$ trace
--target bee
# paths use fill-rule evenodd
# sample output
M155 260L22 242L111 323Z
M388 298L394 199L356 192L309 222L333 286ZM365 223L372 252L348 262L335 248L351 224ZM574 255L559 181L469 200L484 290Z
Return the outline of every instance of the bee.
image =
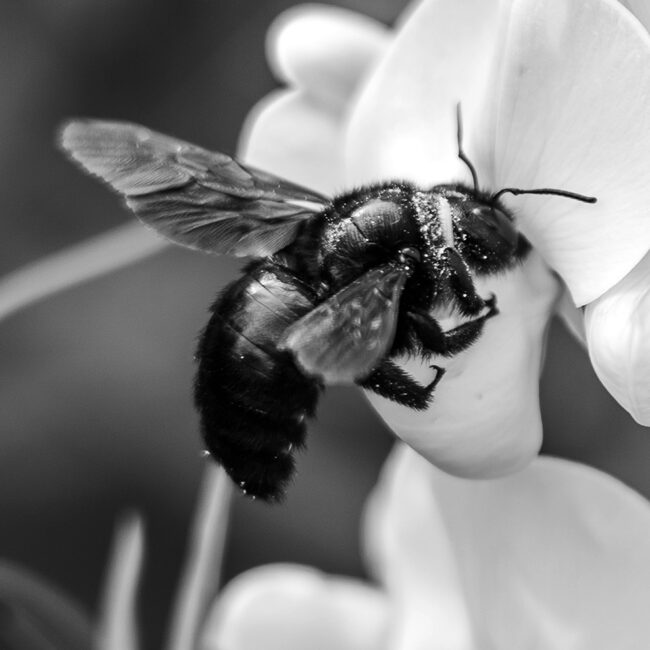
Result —
M131 123L84 120L69 122L61 131L61 145L74 161L115 189L142 222L175 243L204 252L252 258L241 277L227 286L211 307L211 316L199 339L194 394L207 450L246 494L269 501L280 501L295 470L294 452L305 445L306 419L314 416L319 395L326 384L355 384L415 410L427 409L445 369L431 364L431 381L421 385L393 360L403 354L449 358L468 348L480 337L486 322L498 315L497 295L480 296L473 279L509 270L526 258L530 245L499 198L505 193L554 194L592 203L597 199L562 190L505 188L495 193L480 191L476 171L462 149L462 128L458 109L458 152L472 173L473 185L443 184L424 189L402 180L371 184L331 198L249 166L225 154L210 151ZM452 311L460 316L461 323L446 331L434 314Z

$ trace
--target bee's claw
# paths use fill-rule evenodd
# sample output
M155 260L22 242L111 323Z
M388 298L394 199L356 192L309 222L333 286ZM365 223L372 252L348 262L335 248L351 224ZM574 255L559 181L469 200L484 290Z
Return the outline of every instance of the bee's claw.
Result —
M446 371L445 369L439 366L435 365L431 365L430 368L436 371L436 374L433 380L427 385L426 389L429 396L431 396L435 390L435 389L444 375Z

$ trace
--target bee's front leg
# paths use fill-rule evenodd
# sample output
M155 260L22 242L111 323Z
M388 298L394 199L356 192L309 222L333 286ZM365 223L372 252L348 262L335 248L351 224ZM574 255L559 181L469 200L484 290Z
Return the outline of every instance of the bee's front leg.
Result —
M483 316L462 324L448 331L444 331L437 320L426 312L409 312L408 316L424 350L433 354L450 357L468 348L480 337L486 320L498 314L498 310L496 306L496 299L493 295L483 303L489 309Z
M372 372L366 379L356 382L361 387L374 392L393 401L416 410L426 410L437 385L444 374L445 370L437 366L431 366L436 372L434 379L428 385L422 386L402 368L389 359L385 359Z

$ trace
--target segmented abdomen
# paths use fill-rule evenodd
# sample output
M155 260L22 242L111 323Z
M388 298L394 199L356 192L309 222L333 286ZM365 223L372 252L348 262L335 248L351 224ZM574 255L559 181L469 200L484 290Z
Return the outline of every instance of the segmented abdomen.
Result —
M306 431L305 418L314 415L320 386L317 381L302 374L295 365L289 353L277 350L277 344L286 328L314 308L309 289L293 274L270 261L264 261L251 266L243 277L227 287L212 307L212 315L200 338L197 354L199 365L195 383L195 401L201 415L203 437L211 454L226 470L231 477L247 494L269 500L279 500L294 471L293 451L303 445Z

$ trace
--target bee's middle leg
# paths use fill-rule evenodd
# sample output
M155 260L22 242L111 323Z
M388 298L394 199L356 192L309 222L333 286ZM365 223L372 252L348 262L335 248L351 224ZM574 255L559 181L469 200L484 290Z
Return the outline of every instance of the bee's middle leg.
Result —
M468 348L480 337L486 320L498 314L495 295L485 301L485 305L489 308L486 314L471 321L462 324L448 331L444 331L438 321L426 312L408 312L411 323L424 349L433 354L450 357Z
M426 385L419 384L415 379L399 366L389 359L386 359L375 368L368 377L356 383L360 386L398 403L416 410L426 410L437 385L446 371L438 366L430 366L436 373L432 381Z
M470 269L466 262L454 248L446 248L445 254L450 273L449 283L455 296L456 306L464 316L478 316L485 307L491 308L493 306L494 296L490 299L485 300L478 293L475 286Z

